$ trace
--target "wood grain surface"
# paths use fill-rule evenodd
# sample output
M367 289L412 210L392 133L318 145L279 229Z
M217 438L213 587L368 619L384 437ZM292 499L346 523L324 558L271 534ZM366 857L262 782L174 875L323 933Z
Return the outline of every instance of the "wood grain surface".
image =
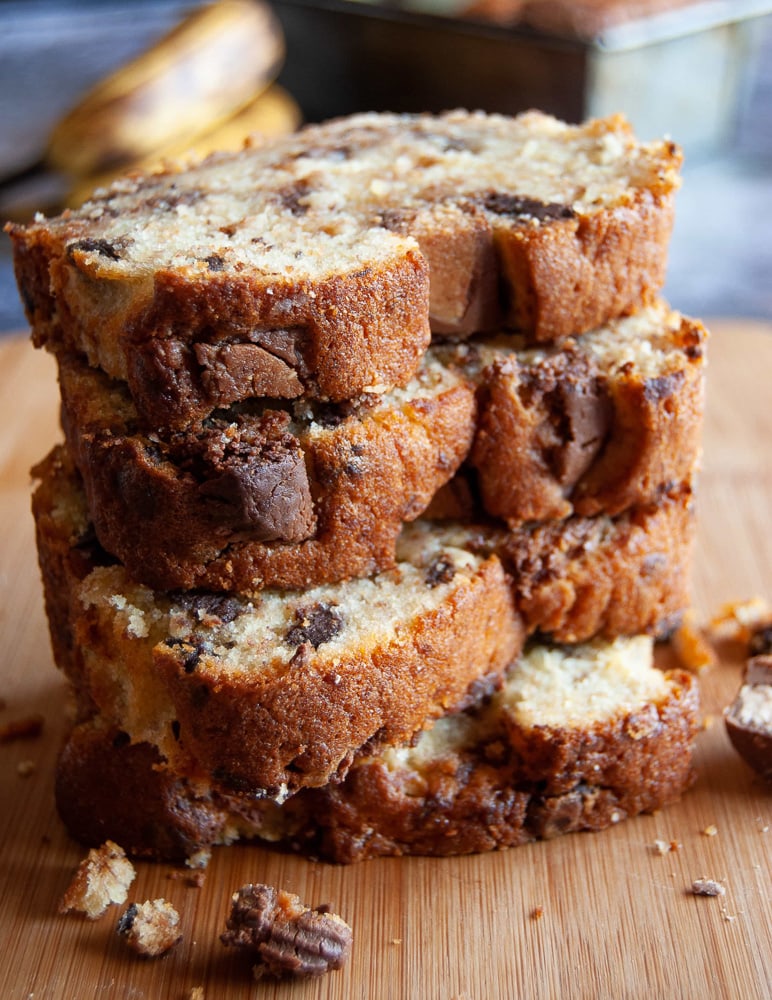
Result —
M483 856L448 859L388 859L347 867L324 865L248 845L216 849L202 888L169 877L172 865L140 863L130 900L166 897L180 910L185 938L172 953L156 961L134 957L115 933L118 908L94 922L57 914L58 903L84 850L66 836L51 800L53 767L65 724L65 688L50 659L29 509L29 468L57 439L57 392L53 362L18 336L0 343L0 678L0 725L38 713L45 719L42 737L0 745L0 998L6 1000L74 1000L101 996L116 1000L189 1000L196 986L205 1000L253 997L489 1000L500 998L614 998L766 1000L772 996L772 794L731 749L720 714L740 684L739 650L726 646L717 665L701 673L704 711L711 722L698 739L699 782L680 803L656 815L639 817L603 833L576 835ZM772 594L772 328L759 324L715 323L711 342L704 463L699 495L700 527L694 578L695 607L705 621L725 602ZM246 881L265 881L298 893L308 904L330 903L354 928L354 950L347 968L315 982L252 983L249 964L219 944L232 891ZM715 877L727 886L724 897L695 897L688 889L699 876ZM661 856L654 841L677 841L679 848Z

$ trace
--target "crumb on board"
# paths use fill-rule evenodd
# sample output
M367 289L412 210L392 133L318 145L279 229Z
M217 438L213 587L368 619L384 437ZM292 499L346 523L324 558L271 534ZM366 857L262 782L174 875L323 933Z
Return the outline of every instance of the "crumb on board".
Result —
M246 950L257 962L253 967L254 978L259 980L265 976L305 978L319 976L342 967L349 957L353 938L350 926L327 906L310 907L304 904L297 895L263 884L246 884L233 894L231 910L227 922L227 932L221 935L222 944Z
M669 840L655 839L652 849L656 854L665 855L672 852L678 852L681 848L681 843L674 839Z
M717 828L714 824L710 824L701 831L703 836L712 837L717 836L718 832Z
M203 986L197 986L190 989L189 1000L205 1000L204 991Z
M202 870L207 868L211 859L212 853L210 848L206 847L200 849L189 856L185 862L187 868L195 870L201 869Z
M530 919L536 921L542 919L544 915L544 908L540 905L533 907L530 913Z
M201 888L204 884L206 880L206 871L203 869L187 870L174 869L166 875L170 880L183 881L188 886L196 888Z
M179 914L172 904L161 898L139 904L131 903L118 921L117 932L132 950L144 957L159 957L165 954L182 939Z
M98 848L91 849L79 865L73 878L60 903L59 912L66 913L74 911L82 913L89 919L95 919L102 915L111 904L122 904L126 900L129 888L136 875L135 869L120 846L109 840Z
M703 634L702 630L697 626L694 612L689 610L684 615L680 624L671 637L671 646L684 668L696 673L716 664L716 656L714 650Z
M695 895L714 897L724 895L726 891L725 887L720 881L703 876L694 880L690 891Z
M44 724L44 719L42 715L37 714L9 721L0 728L0 744L5 744L21 740L34 739L41 735Z
M34 772L36 768L35 761L28 759L20 761L17 765L17 774L21 777L30 777Z
M766 623L772 622L772 608L760 595L748 600L731 602L724 604L716 615L711 619L710 625L711 633L717 636L723 636L747 643L755 630Z

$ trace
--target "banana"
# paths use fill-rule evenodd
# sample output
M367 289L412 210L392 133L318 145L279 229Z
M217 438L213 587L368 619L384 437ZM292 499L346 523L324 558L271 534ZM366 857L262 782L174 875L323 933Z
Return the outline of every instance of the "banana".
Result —
M79 179L72 188L67 199L68 207L78 207L91 196L96 189L104 187L127 169L149 171L169 160L198 160L215 151L234 151L242 148L249 137L269 137L294 131L300 124L302 119L300 108L292 97L282 88L275 84L260 94L251 102L233 116L199 138L192 145L184 142L173 144L158 151L153 156L133 163L119 171L104 172Z
M151 48L94 87L55 127L50 137L45 159L49 166L74 176L94 174L141 160L174 143L189 143L232 115L272 83L283 62L285 50L281 26L270 8L260 0L220 0L197 9Z

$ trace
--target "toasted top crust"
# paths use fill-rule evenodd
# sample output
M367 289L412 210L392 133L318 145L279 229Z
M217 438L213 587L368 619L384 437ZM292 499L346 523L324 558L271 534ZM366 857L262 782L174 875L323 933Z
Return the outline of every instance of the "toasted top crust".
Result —
M109 374L124 377L129 366L123 344L184 334L193 341L212 334L245 336L251 329L302 328L311 331L311 342L324 344L335 330L345 340L360 327L413 316L415 341L423 338L429 307L437 330L463 335L503 323L528 329L536 339L549 340L591 327L641 304L661 282L674 193L679 183L680 151L670 142L639 144L620 115L573 127L536 111L515 117L455 111L440 116L365 114L308 127L297 134L233 154L217 154L190 168L123 179L74 212L9 229L16 251L18 281L38 342L76 339ZM342 387L325 387L318 371L306 380L322 394L344 398ZM397 272L399 287L385 300L382 287ZM430 307L427 303L426 260L432 277ZM342 281L347 285L345 303L335 289Z

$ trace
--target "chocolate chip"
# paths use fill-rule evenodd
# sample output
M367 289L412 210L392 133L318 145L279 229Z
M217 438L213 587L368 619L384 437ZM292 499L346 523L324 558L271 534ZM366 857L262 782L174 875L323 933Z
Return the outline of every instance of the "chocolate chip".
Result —
M181 592L174 594L174 603L195 616L199 622L203 623L210 627L215 627L233 622L244 610L244 605L242 601L232 595L211 593Z
M557 203L545 203L533 198L498 192L492 192L482 197L482 204L485 209L498 215L536 219L540 221L566 219L574 218L576 213L570 206Z
M297 609L295 613L295 624L287 633L286 640L289 645L300 646L304 643L308 643L315 649L334 638L340 631L343 625L343 620L338 610L325 603L321 602L311 607Z
M164 645L173 650L178 650L181 657L181 665L185 673L189 674L194 672L200 660L202 654L205 650L205 645L201 643L197 644L181 639L170 637L164 640Z
M455 577L456 569L454 563L449 557L442 555L434 559L427 569L425 575L425 581L429 587L434 587L438 585L450 582Z
M121 260L119 252L115 245L103 239L85 238L73 242L67 245L66 252L68 259L73 260L75 252L94 252L113 261Z
M767 623L754 631L749 640L748 651L750 656L755 656L772 654L772 623Z
M113 748L120 749L128 745L131 740L130 735L124 731L120 731L113 737L112 744Z
M204 258L210 272L219 272L224 269L225 263L223 257L217 254L213 254Z

